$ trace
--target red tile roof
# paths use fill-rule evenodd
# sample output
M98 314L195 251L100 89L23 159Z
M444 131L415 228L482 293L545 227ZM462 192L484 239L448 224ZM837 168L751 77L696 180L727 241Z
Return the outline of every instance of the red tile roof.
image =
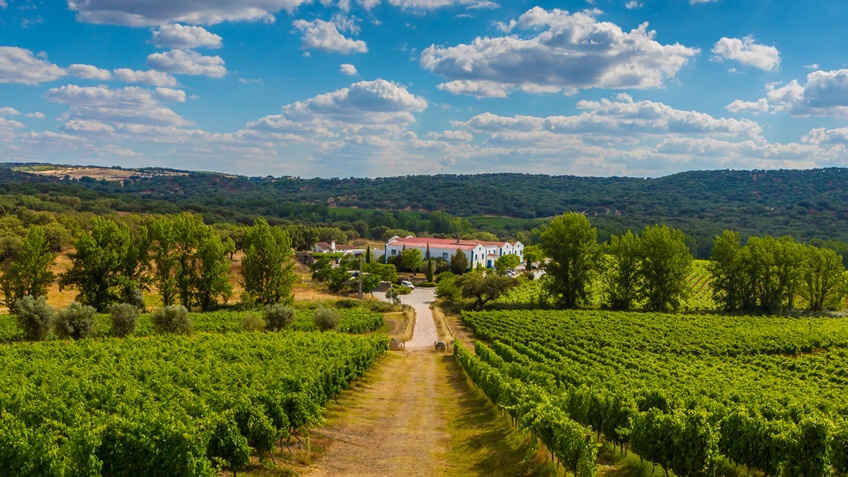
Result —
M500 246L504 242L497 242L473 240L460 240L458 243L456 239L433 238L419 237L407 237L405 238L399 238L389 244L400 246L404 245L412 247L426 247L429 243L430 247L459 249L469 250L475 248L478 244L484 246Z

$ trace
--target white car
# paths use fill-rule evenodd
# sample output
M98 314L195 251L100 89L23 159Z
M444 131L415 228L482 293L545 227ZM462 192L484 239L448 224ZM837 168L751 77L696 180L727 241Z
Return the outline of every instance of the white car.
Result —
M403 280L405 281L401 281L401 286L404 287L411 289L413 289L415 288L411 281L409 281Z

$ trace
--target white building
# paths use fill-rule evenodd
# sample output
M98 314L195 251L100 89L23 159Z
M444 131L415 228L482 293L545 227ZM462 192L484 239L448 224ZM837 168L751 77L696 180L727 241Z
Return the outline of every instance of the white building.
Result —
M468 240L429 238L421 238L409 236L404 238L393 236L387 243L385 247L385 260L400 255L404 249L419 249L422 253L422 257L426 259L428 246L431 258L442 258L449 261L458 249L463 251L471 268L476 268L478 263L487 268L493 268L496 260L501 256L511 254L518 256L520 263L524 263L523 256L524 245L520 242L494 242L475 240Z

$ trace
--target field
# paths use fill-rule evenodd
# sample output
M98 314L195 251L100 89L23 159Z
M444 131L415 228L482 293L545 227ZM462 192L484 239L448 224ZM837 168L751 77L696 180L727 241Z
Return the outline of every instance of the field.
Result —
M532 430L554 432L551 442L556 450L558 432L574 432L573 426L581 426L615 445L626 445L643 458L682 475L710 475L718 469L744 465L770 475L829 475L832 467L839 475L848 471L847 449L848 429L843 419L848 413L848 322L839 319L665 315L650 313L513 311L465 313L462 319L477 335L477 357L462 356L483 389L501 399L516 397L517 388L537 402L549 403L550 409L530 411L537 421L540 415L557 425L546 427L532 420L528 425Z
M385 336L364 337L342 334L293 332L289 333L232 333L206 334L193 337L168 336L38 343L0 346L0 359L5 369L0 381L0 458L6 475L30 476L97 475L158 475L211 476L217 467L241 467L248 462L248 445L263 457L292 433L319 424L321 407L367 369L388 346Z

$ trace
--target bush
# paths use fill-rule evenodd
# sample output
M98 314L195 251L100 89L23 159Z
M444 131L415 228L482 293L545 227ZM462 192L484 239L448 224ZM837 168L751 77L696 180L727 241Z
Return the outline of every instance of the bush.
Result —
M46 299L43 296L36 299L31 296L25 296L16 302L14 307L18 326L24 333L27 340L39 341L46 339L51 326L54 313L53 309L46 303Z
M56 316L55 325L55 332L60 336L64 338L81 339L88 337L93 333L95 325L95 320L96 308L75 302L66 308L59 311Z
M128 303L123 303L114 305L110 308L111 322L111 334L116 337L124 337L134 334L137 326L138 310L136 307Z
M266 329L267 325L266 321L261 317L254 315L245 315L242 319L242 326L245 331L253 332L257 332Z
M336 329L339 323L340 319L339 313L332 309L324 307L314 310L314 322L316 327L321 331L326 331Z
M357 300L347 299L343 299L338 301L333 305L338 309L353 309L361 307L361 302Z
M157 310L152 314L151 319L154 330L158 333L185 334L191 334L192 330L192 324L188 316L188 311L183 305L173 305L161 308Z
M422 288L434 288L438 285L437 284L436 282L421 282L416 284L417 287Z
M412 289L406 287L398 286L397 287L396 285L391 288L396 291L398 295L406 295L411 294L412 290Z
M296 316L296 310L290 306L282 304L266 305L264 311L264 319L266 328L270 331L279 331L289 326L294 320Z

